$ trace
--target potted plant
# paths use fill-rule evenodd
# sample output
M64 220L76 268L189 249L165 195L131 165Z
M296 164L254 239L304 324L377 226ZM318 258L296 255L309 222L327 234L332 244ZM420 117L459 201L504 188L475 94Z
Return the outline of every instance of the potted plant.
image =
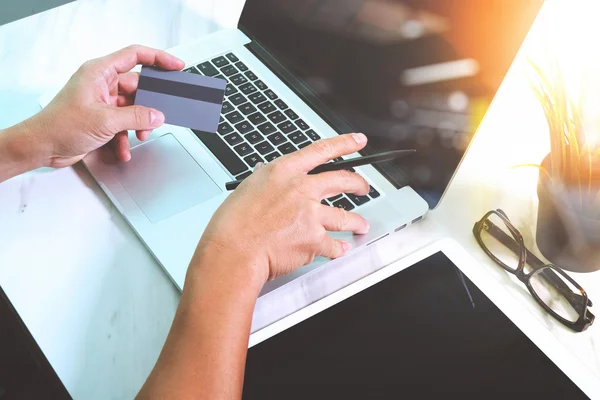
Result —
M539 180L537 191L539 202L536 236L537 245L544 257L559 267L576 272L592 272L600 269L600 202L598 201L600 185L600 154L591 131L586 129L582 115L583 103L581 95L577 103L568 95L563 75L556 61L550 67L547 74L539 66L531 62L534 72L532 79L532 85L536 95L543 108L549 130L551 149L539 167Z

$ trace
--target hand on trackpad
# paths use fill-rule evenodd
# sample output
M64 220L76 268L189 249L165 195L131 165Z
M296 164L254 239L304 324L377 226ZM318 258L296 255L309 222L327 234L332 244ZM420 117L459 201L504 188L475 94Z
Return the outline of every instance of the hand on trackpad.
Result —
M168 134L149 142L138 146L131 150L132 158L128 163L121 163L115 167L115 174L118 180L151 222L156 223L206 201L223 192L181 145L173 135Z

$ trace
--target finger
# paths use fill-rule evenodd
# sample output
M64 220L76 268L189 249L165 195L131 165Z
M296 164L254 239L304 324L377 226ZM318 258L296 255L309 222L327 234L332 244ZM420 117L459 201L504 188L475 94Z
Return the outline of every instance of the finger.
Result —
M345 170L333 171L313 175L306 176L311 181L319 200L335 196L341 193L350 193L362 196L368 194L370 187L366 180L358 174Z
M133 105L134 106L120 107L107 107L105 112L108 113L106 119L110 125L111 130L116 132L128 130L134 130L139 131L152 130L161 126L165 120L164 114L158 110L146 107Z
M259 170L265 166L266 165L262 162L258 162L255 166L253 170L253 172L255 172Z
M174 56L163 51L139 45L132 45L109 55L101 59L102 63L112 67L119 73L124 73L129 71L139 64L150 66L157 66L166 70L180 70L186 65L183 61Z
M320 140L301 150L293 153L288 156L287 162L299 169L303 172L308 172L320 165L326 163L332 159L353 153L358 151L365 147L367 140L366 135L359 133L342 135L333 138Z
M320 213L321 217L321 222L326 230L332 232L350 232L361 235L369 232L370 226L369 222L361 216L355 213L347 211L343 209L324 205L320 205L321 209Z
M131 159L129 139L128 138L128 133L125 131L117 133L114 138L115 144L115 151L117 156L120 161L126 162Z
M130 96L123 95L119 95L117 98L117 100L116 105L119 107L125 107L130 106L134 104L134 99Z
M350 243L343 241L335 240L328 235L326 235L322 242L321 252L321 256L333 259L341 257L348 253L352 247Z
M143 141L147 140L150 135L152 131L148 130L139 130L141 131L136 131L136 137L139 139L137 140Z
M135 72L129 72L120 75L119 78L118 89L119 93L129 95L133 95L136 91L138 86L139 80L139 73Z

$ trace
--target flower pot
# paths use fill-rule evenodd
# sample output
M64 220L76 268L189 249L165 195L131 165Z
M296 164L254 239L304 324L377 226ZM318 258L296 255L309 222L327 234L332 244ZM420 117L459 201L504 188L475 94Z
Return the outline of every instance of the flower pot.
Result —
M592 272L600 269L600 223L599 210L593 209L593 199L589 198L582 202L579 193L579 188L549 177L545 171L551 171L549 155L542 163L537 190L539 202L536 238L537 246L544 257L554 264L566 270L577 272Z

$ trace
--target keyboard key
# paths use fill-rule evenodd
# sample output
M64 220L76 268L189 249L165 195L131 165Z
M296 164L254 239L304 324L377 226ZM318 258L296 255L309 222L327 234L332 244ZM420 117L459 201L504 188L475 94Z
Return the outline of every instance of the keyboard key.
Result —
M263 81L259 80L257 81L254 82L254 83L257 87L260 90L264 90L268 89L268 87Z
M269 114L268 117L274 124L278 124L283 122L286 121L286 117L279 111L276 111L276 112Z
M302 119L298 119L300 120L295 121L296 125L302 130L304 131L310 129L310 128Z
M295 126L292 122L288 121L287 121L278 125L279 130L286 134L289 134L297 130Z
M253 151L252 147L248 144L246 143L242 143L234 147L234 150L241 156L245 156L251 154Z
M339 195L334 196L327 199L329 202L333 202L343 197L343 194L339 194Z
M240 92L229 97L228 99L232 104L237 106L238 105L243 103L246 102L246 99Z
M234 85L239 86L248 82L248 81L242 74L238 74L230 78L230 80Z
M240 91L246 95L248 95L256 92L259 90L251 83L247 83L241 86L240 87Z
M251 71L246 72L245 74L248 78L249 79L252 81L254 81L258 79L258 77Z
M227 65L227 66L221 69L221 71L225 76L229 77L234 75L238 73L237 69L232 65Z
M330 206L330 204L325 200L321 200L321 204L322 204L326 206Z
M370 187L369 196L374 199L379 197L380 195L380 194L376 189L371 186Z
M240 122L244 120L244 118L242 114L240 112L236 111L226 115L225 117L230 123L235 124Z
M260 162L264 162L263 160L258 154L254 153L244 158L244 161L249 164L251 168L254 168L257 163Z
M279 99L274 102L276 104L279 109L284 110L288 109L288 108L287 104L280 99ZM290 109L289 111L291 111Z
M255 144L260 142L265 139L264 138L261 134L255 131L254 131L245 135L246 140L250 143L253 144Z
M258 130L265 135L268 135L276 132L276 128L270 123L268 122L259 126L258 125Z
M251 103L247 102L246 103L239 106L238 107L239 111L241 111L246 116L253 113L257 111L256 107L254 107Z
M227 145L218 135L207 132L192 130L199 139L223 165L229 172L233 176L243 173L249 169L236 154Z
M305 132L308 137L313 141L317 141L321 139L321 137L313 130L311 129Z
M274 149L272 145L266 141L265 141L255 145L256 150L261 154L264 155L269 153L273 151Z
M346 194L346 195L356 206L360 206L370 201L370 200L369 196L357 196L353 194Z
M237 133L231 133L231 134L224 136L224 140L232 146L236 145L242 142L243 142L243 138Z
M239 60L236 55L235 55L232 53L228 53L226 56L229 61L234 62L234 63L239 61Z
M229 102L225 101L222 106L221 114L225 115L235 110L233 106Z
M277 152L274 152L264 157L266 162L270 162L273 161L281 156L281 154Z
M248 122L246 120L235 125L236 130L241 133L244 134L251 132L253 129L252 125Z
M226 122L219 124L218 129L218 133L222 135L225 135L234 131L234 129Z
M242 62L240 61L235 64L238 69L239 70L243 72L248 71L248 67Z
M303 149L303 148L308 146L312 143L310 141L306 141L308 142L305 142L299 145L298 146L299 149Z
M225 57L221 56L222 57L218 57L212 60L212 63L219 68L229 64L229 63Z
M273 145L278 146L286 142L288 142L287 141L286 137L282 134L278 132L274 134L267 137L267 138Z
M186 69L182 71L184 72L192 73L196 74L200 74L200 73L196 68L192 66Z
M219 74L219 71L211 64L208 61L197 65L196 68L198 68L204 75L209 76L211 77Z
M268 120L260 113L258 112L248 117L249 120L255 125L259 125Z
M232 84L228 83L226 86L225 94L226 96L230 96L236 93L238 93L238 91Z
M221 117L220 115L219 119L219 123L221 123L225 121L222 115Z
M283 154L289 154L295 151L297 151L296 150L295 146L288 142L278 147L278 150Z
M252 175L252 171L248 171L240 175L236 176L236 180L242 180L247 178Z
M261 111L265 114L268 114L276 110L272 103L268 102L264 102L258 106Z
M332 206L343 209L347 211L353 210L355 207L351 204L349 200L345 198L341 198L343 199L338 200L332 204L334 205Z
M259 104L264 102L267 100L265 96L261 93L260 92L258 93L254 93L249 96L248 97L251 102L255 104Z
M269 99L273 101L274 100L278 99L278 96L271 90L267 90L263 92Z
M299 118L299 117L293 110L289 109L285 111L285 113L291 120L295 120Z
M227 81L227 78L224 76L220 74L213 77L216 79L219 79Z
M308 138L302 133L298 131L295 132L289 135L289 138L293 143L298 144L302 143L308 140Z

